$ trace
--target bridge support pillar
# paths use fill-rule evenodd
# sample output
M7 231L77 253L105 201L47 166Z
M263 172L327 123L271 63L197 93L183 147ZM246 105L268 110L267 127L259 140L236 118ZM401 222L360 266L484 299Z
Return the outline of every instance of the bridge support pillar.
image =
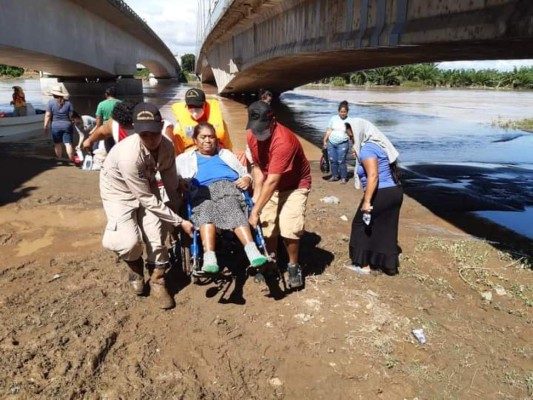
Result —
M142 80L131 78L109 79L92 79L88 81L80 78L65 77L63 78L41 78L41 87L44 93L48 93L52 87L59 84L63 85L70 96L69 98L73 105L75 110L81 115L85 114L94 116L99 102L105 99L104 93L107 88L115 85L118 99L133 99L139 101L143 101L143 93Z

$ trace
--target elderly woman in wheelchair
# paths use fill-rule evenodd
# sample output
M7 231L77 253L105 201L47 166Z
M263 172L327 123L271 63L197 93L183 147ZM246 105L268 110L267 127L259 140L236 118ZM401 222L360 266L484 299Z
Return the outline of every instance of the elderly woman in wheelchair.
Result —
M176 166L179 176L189 181L189 195L192 211L191 220L195 226L199 228L200 236L203 248L203 263L201 270L205 273L219 273L219 268L215 250L215 243L216 229L232 230L242 244L251 267L257 268L267 263L268 259L260 252L255 243L249 226L248 219L243 210L245 205L242 192L248 189L252 180L251 176L239 162L237 158L231 151L224 149L219 149L215 128L210 123L200 123L194 128L193 137L196 149L179 155L176 159Z

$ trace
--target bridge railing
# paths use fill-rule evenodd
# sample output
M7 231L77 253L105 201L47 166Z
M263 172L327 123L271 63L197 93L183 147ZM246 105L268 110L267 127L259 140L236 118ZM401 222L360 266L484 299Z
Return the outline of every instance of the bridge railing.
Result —
M196 58L197 60L202 44L211 31L228 8L230 7L234 0L200 0L198 6L198 24L196 50Z
M163 47L168 49L169 53L171 53L167 46L163 41L138 14L123 0L106 0L113 6L118 9L125 15L135 22L139 24L142 28L161 44Z

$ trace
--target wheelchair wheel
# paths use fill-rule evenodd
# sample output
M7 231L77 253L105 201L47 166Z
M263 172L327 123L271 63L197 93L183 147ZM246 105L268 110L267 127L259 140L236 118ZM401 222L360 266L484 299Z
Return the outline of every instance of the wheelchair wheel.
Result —
M183 272L188 276L191 276L192 272L191 258L190 253L190 248L188 247L181 247L181 259Z

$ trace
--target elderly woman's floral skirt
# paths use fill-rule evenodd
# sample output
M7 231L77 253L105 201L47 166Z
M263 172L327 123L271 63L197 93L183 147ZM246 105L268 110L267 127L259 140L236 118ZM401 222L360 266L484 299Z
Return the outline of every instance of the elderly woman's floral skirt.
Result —
M200 186L192 198L191 203L193 210L192 221L195 226L201 226L207 224L214 224L218 229L231 230L240 226L248 226L248 218L243 212L245 204L243 196L240 190L235 186L234 182L223 180L212 183L208 186Z

